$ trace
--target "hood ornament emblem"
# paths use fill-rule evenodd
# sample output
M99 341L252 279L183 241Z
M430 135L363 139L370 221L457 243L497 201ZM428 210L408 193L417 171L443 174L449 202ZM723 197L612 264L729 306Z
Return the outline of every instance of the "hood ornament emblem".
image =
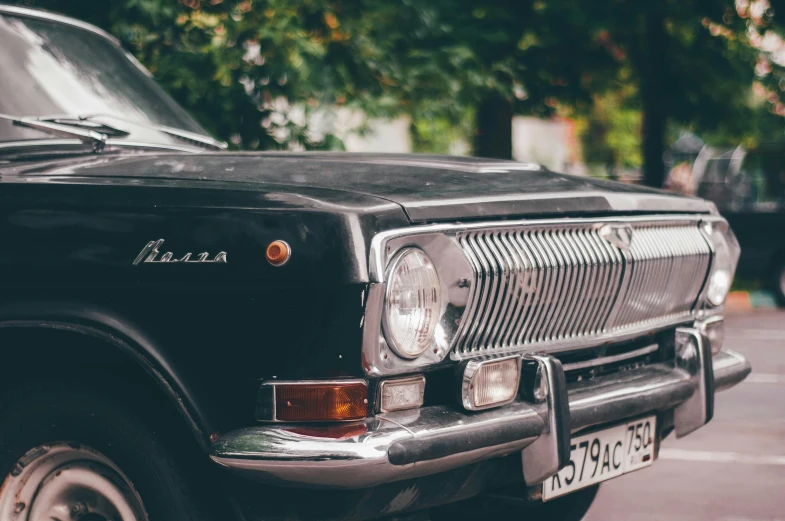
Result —
M141 251L133 262L133 266L142 263L227 263L227 253L222 251L215 255L214 259L209 259L209 254L205 252L199 254L192 260L192 253L186 253L182 258L174 258L173 252L165 252L158 260L157 258L160 253L159 249L164 242L164 238L156 241L150 241Z
M629 224L624 223L605 224L599 231L600 236L609 243L624 251L629 251L631 246L633 235L633 227Z

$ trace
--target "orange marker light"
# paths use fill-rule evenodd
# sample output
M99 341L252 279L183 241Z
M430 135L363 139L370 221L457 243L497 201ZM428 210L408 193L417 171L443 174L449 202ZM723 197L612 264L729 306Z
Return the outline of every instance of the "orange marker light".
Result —
M269 244L266 250L266 258L270 264L276 267L280 267L287 263L291 256L291 250L288 244L284 241L280 240L276 240Z
M367 414L367 384L363 381L352 381L345 383L338 382L332 383L306 383L279 385L275 385L275 418L280 421L342 421L364 419Z

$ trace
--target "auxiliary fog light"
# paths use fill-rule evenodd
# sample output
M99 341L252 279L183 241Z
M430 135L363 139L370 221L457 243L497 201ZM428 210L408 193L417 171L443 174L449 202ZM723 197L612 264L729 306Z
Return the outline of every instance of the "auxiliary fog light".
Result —
M379 410L383 413L416 408L422 406L424 400L425 380L425 376L417 376L415 377L381 381L379 390L380 398Z
M724 321L722 317L713 317L705 322L702 327L703 333L705 334L709 341L711 348L712 355L718 354L721 350L724 344L725 334L724 325Z
M468 362L464 370L462 381L462 403L467 410L481 410L506 404L511 402L515 399L518 389L521 371L521 359L519 355L509 357Z
M677 366L685 370L690 374L696 374L700 368L699 348L695 335L684 333L677 331L675 339L675 353Z

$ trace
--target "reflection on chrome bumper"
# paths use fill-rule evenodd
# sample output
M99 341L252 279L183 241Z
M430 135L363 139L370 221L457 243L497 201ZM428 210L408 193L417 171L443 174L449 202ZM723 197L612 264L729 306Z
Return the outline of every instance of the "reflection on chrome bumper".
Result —
M212 446L211 457L215 462L267 482L303 486L343 488L362 488L436 473L522 450L536 440L545 430L544 418L548 417L547 406L515 402L507 406L479 413L468 413L442 406L426 407L419 410L385 414L366 420L364 433L337 439L325 437L288 425L269 425L250 427L224 434ZM639 369L569 385L569 411L571 431L647 413L667 410L686 403L698 392L694 377L681 368L655 364ZM713 358L713 381L716 390L724 390L743 380L751 370L746 358L731 351L722 351Z
M742 381L750 374L752 368L750 364L744 356L732 350L724 350L713 357L713 363L714 383L715 391L722 391L730 388Z

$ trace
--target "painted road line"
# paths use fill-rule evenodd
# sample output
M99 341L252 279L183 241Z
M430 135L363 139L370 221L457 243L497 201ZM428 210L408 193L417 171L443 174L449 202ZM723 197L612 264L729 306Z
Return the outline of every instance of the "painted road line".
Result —
M785 331L779 330L767 330L745 329L735 329L727 328L725 335L726 340L766 340L785 341Z
M772 384L785 384L785 375L777 374L757 373L753 372L743 381L747 383Z
M768 465L785 466L785 456L777 455L758 455L729 452L711 451L689 450L666 448L659 451L659 459L697 462L726 463L736 463L754 465Z
M765 518L754 518L742 516L726 516L719 519L718 521L785 521L785 519L768 517L764 519Z

